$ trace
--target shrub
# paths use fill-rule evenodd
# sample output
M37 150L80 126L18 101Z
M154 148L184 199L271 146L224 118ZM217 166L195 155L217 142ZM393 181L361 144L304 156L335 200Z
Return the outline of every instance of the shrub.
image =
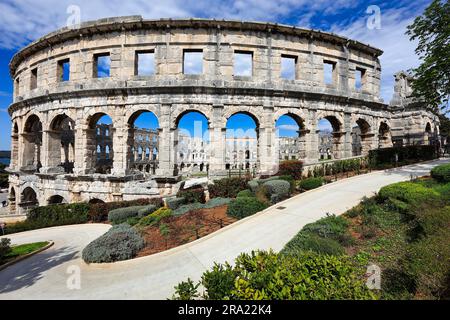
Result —
M254 195L251 190L246 189L241 191L237 194L237 198L244 197L254 197Z
M11 246L10 248L11 240L7 238L1 238L0 243L0 262L1 262L5 259L6 255L10 253L11 251Z
M235 281L239 273L235 271L229 263L219 264L215 263L211 271L205 271L202 276L201 280L201 284L205 287L207 293L205 297L206 299L215 300L220 300L224 299L229 296L234 287Z
M255 193L257 190L259 186L259 184L256 180L252 180L248 182L248 186L253 193Z
M157 206L153 205L150 205L142 207L142 209L138 210L138 217L141 218L145 216L149 215L154 212L158 209Z
M131 206L133 207L128 207L111 210L108 214L108 219L111 223L116 224L120 224L124 222L129 218L136 217L138 216L140 210L146 208L145 206Z
M450 164L443 164L445 165L441 165L434 167L431 171L431 176L436 180L440 182L450 182Z
M203 188L201 187L192 187L194 188L190 188L178 191L177 196L179 198L183 198L185 199L185 203L194 203L196 202L201 203L205 203L205 193Z
M312 177L310 178L304 179L299 182L299 188L305 190L311 190L319 187L323 185L324 181L325 180L321 177Z
M175 210L181 206L181 205L186 204L186 202L185 198L171 197L173 198L167 198L166 201L167 207L171 209L171 210Z
M210 200L205 204L204 203L203 207L208 209L209 208L219 207L220 206L227 205L233 200L229 198L223 198L217 197L219 198L214 198Z
M294 192L296 188L296 184L295 179L290 176L279 176L279 179L282 180L289 182L290 186L290 193L292 193Z
M162 207L164 208L160 208L154 212L149 215L142 218L140 220L138 224L140 226L147 226L156 225L164 218L169 217L173 215L173 211L169 208L168 208Z
M367 288L349 259L343 256L330 256L311 253L303 253L296 256L287 256L265 251L257 251L250 254L242 253L235 261L235 266L225 265L215 265L212 270L202 277L201 284L206 288L205 298L210 299L245 300L320 300L351 299L355 300L370 299L377 299L376 295ZM191 296L199 296L195 288L194 293L189 291ZM194 286L189 286L191 290Z
M342 255L344 252L344 248L336 241L332 239L328 238L324 238L314 234L301 233L288 243L285 248L282 252L289 255L297 254L304 251L313 251L321 254L336 255Z
M296 180L297 180L301 179L302 175L303 166L303 162L298 160L290 160L286 161L283 161L280 163L278 175L286 175L291 177Z
M175 216L179 216L187 213L190 211L200 209L202 209L204 205L200 203L190 203L192 204L188 204L180 206L180 207L173 211L173 213Z
M271 203L275 203L280 201L288 197L290 193L291 187L289 182L288 181L280 180L274 180L272 181L268 181L263 184L263 185L267 187L270 197Z
M99 222L107 220L109 211L120 208L123 208L133 206L144 206L152 204L159 208L163 206L162 198L149 198L151 199L143 198L145 199L140 199L128 201L120 201L116 202L102 203L90 204L89 214L89 219L94 222Z
M210 198L222 197L227 198L235 198L240 191L247 189L248 179L236 177L232 177L214 181L214 184L208 186Z
M184 281L175 286L175 293L172 298L172 300L185 300L183 301L193 300L199 297L198 290L198 288L200 284L194 285L194 282L189 278L188 277L187 281Z
M82 254L83 260L88 263L101 263L118 261L130 259L134 257L140 249L144 248L144 241L137 231L132 227L127 224L121 224L114 226L106 233L90 243L83 249Z
M381 188L378 194L379 199L383 201L390 199L394 199L402 201L413 205L421 203L425 201L433 201L433 199L438 199L439 193L432 189L417 183L406 181L408 182L401 182L389 185Z
M253 197L245 197L243 198L237 198L229 203L227 210L227 215L240 219L254 214L268 207L266 204Z

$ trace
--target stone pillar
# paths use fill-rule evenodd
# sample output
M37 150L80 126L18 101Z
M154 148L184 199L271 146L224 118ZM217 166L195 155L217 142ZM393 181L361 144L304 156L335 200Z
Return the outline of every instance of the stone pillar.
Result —
M114 122L114 128L111 129L113 137L113 144L111 149L110 147L110 156L113 160L113 167L110 173L116 176L125 176L127 172L127 167L128 141L128 125L121 120L119 120L117 124Z
M76 128L74 133L76 142L74 148L74 168L73 170L75 175L81 175L85 173L87 168L86 165L87 164L86 157L88 153L87 148L86 150L87 144L87 125L80 125L75 127ZM80 123L80 121L77 122Z
M318 121L317 116L315 111L310 111L308 115L308 119L305 119L305 131L304 135L305 135L304 139L305 143L305 154L306 158L304 162L309 163L317 162L319 158L319 138Z
M344 122L343 127L340 134L333 134L333 139L334 137L336 147L335 154L335 158L340 159L350 157L352 156L352 124L351 113L346 112L344 115Z
M61 164L61 145L60 136L59 132L50 130L43 131L42 159L42 165L41 172L48 173L52 171ZM63 172L63 170L60 171Z
M163 104L161 107L160 125L159 132L159 147L158 154L159 164L157 172L157 175L164 176L173 176L173 167L171 163L171 156L170 158L171 150L171 134L170 130L171 124L170 118L171 104Z
M213 118L210 123L209 128L209 136L210 142L208 147L209 155L209 169L212 175L216 172L225 170L225 164L226 142L225 140L226 136L226 127L223 129L222 118L224 106L222 105L213 105Z
M260 173L266 175L276 174L278 171L279 160L278 153L278 147L275 138L275 128L273 119L274 109L272 105L263 105L263 114L260 118L262 123L259 124L258 133L258 147L257 152L258 156L259 170Z

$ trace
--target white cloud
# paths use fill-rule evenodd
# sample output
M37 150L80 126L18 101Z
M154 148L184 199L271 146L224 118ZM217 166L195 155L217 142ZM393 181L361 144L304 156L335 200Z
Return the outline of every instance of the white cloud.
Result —
M407 6L400 9L393 9L381 10L381 29L369 29L366 25L367 17L363 17L354 21L353 23L344 26L336 25L332 26L332 32L366 43L383 50L384 52L380 59L382 69L381 90L381 96L387 104L391 100L393 93L394 79L393 75L400 70L407 70L416 67L419 62L419 58L415 53L416 43L410 41L408 36L405 34L407 26L414 20L414 15L422 10L415 10Z
M3 0L0 4L0 48L17 49L31 41L59 28L64 27L69 16L66 9L71 5L80 6L81 22L110 16L141 15L147 19L199 17L223 19L252 20L277 22L289 19L302 27L311 27L314 18L314 26L324 28L336 33L361 41L380 48L385 52L381 58L382 72L382 82L381 95L388 103L393 93L393 74L401 69L408 69L416 66L419 60L414 53L415 46L404 33L407 25L411 22L415 15L419 14L431 0L411 1L399 0L389 6L395 5L398 9L381 9L381 30L369 30L366 26L367 17L364 12L354 11L359 16L348 16L349 9L355 8L362 2L351 0L314 0L228 0L211 2L210 0L143 0L127 1L119 0L100 0L96 1L86 0L23 0L19 1ZM326 19L342 13L346 20L331 26ZM251 71L247 68L243 67L246 74Z

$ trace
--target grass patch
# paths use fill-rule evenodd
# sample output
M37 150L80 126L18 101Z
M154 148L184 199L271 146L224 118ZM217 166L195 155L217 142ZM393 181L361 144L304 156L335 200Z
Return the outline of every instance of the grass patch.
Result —
M5 255L3 261L1 261L1 264L8 262L17 258L31 253L47 246L50 243L47 241L43 242L39 242L20 245L13 246L11 247L11 251Z

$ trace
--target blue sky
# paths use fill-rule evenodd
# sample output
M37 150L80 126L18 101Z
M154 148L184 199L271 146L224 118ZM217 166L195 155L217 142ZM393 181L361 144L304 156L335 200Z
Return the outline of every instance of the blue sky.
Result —
M10 150L10 121L7 109L12 100L12 82L9 76L8 63L15 52L27 44L50 32L65 26L75 12L79 10L81 22L110 16L139 15L150 19L191 17L275 22L332 32L367 43L385 51L381 59L382 69L382 81L381 96L387 103L391 99L393 91L393 74L402 69L406 70L418 65L419 61L414 52L416 44L411 42L404 34L407 25L428 6L431 0L364 1L360 0L244 0L139 0L135 1L111 0L42 0L38 1L32 0L2 0L0 4L0 88L0 150ZM367 22L372 16L366 12L371 4L378 6L381 14L380 28L367 28ZM238 123L245 127L252 127L252 120L247 118L230 125L235 127ZM280 127L289 128L289 120L281 120ZM184 122L188 130L191 122L188 117ZM286 136L292 134L293 130L284 130ZM151 118L145 120L145 116L143 122L151 123ZM193 115L191 120L195 120L198 115Z

